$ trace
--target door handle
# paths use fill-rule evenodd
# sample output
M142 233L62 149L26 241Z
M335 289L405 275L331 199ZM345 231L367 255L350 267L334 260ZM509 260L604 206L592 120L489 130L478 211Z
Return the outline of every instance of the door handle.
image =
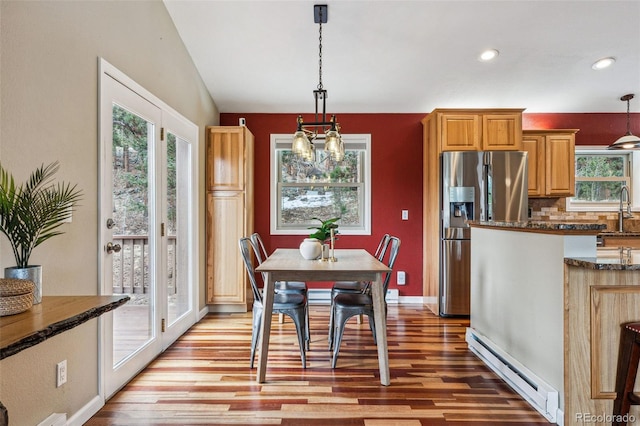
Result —
M106 246L106 250L108 254L110 254L114 252L117 253L121 251L121 245L119 244L113 244L112 242L108 242Z

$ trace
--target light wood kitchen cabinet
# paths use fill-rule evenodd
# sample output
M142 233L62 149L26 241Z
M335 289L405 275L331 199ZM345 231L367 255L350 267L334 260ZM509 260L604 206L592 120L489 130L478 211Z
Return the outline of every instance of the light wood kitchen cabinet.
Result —
M543 130L523 130L523 150L528 152L528 161L529 197L568 197L574 195L575 187L575 134L578 129L547 129Z
M462 109L458 110L446 109L436 109L430 115L436 116L436 137L441 151L472 151L495 150L521 150L522 144L522 109L485 109L481 110L475 109Z
M206 298L213 311L247 311L252 303L252 294L238 245L238 239L253 234L253 184L254 136L245 126L215 126L207 128L206 181L207 185L206 244L206 273L207 277Z

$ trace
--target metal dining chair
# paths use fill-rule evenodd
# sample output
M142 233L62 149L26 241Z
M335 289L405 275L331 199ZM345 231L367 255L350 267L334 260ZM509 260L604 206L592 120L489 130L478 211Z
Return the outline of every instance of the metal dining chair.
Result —
M329 331L328 335L329 349L333 349L334 309L334 299L336 295L345 293L352 294L359 294L367 292L370 284L369 282L359 281L337 281L332 285L330 300L331 299L329 325ZM384 234L381 239L374 253L374 256L381 262L385 254L389 243L390 235L388 234Z
M344 333L345 325L349 318L358 315L366 315L376 344L374 315L372 295L369 292L355 294L353 293L347 293L337 294L334 300L334 307L335 311L334 316L333 340L334 348L333 346L332 368L336 367L339 350L342 338ZM391 271L387 272L383 281L383 295L386 295L393 267L395 263L400 247L400 239L394 236L390 236L388 241L389 255L387 265ZM385 301L385 316L386 314L386 299Z
M310 341L309 320L308 295L308 289L305 282L293 281L279 281L275 283L275 292L283 294L302 294L305 298L306 302L305 307L306 326L305 331L305 338L306 350L309 350ZM269 256L261 236L257 232L250 236L251 241L259 266ZM263 283L266 279L266 274L263 273ZM282 317L281 313L278 317Z
M262 290L258 285L255 272L253 257L257 257L255 249L250 237L244 237L239 240L239 246L243 260L251 285L254 297L252 313L253 317L252 334L250 361L250 367L253 368L256 349L260 332L263 308L263 297ZM300 348L301 359L303 368L306 368L305 338L307 326L306 319L306 309L307 301L304 295L297 293L274 293L273 313L277 314L281 313L292 318L296 328L297 336Z

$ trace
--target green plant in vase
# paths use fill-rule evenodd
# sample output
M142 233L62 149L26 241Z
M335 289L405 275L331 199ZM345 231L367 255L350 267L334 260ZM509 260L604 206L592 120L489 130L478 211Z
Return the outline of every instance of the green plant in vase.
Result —
M312 226L307 229L316 229L316 231L308 236L310 238L314 238L318 240L323 243L326 243L330 239L331 235L331 230L333 229L334 236L338 234L338 226L340 226L336 223L341 217L332 218L324 221L319 218L315 217L311 220L316 220L320 222L320 226Z
M309 235L309 237L318 240L322 244L321 253L321 259L325 261L325 248L327 243L330 243L330 252L328 260L335 261L333 250L334 249L335 237L338 233L338 225L336 222L341 219L338 217L333 218L322 221L322 219L315 217L311 219L320 221L320 226L310 227L307 229L316 229L316 232Z
M32 172L28 180L18 186L15 182L14 177L0 163L0 230L8 239L12 249L16 263L15 267L5 268L5 278L12 278L29 279L36 284L36 292L34 296L34 303L39 303L41 299L41 265L29 265L30 256L35 248L54 236L62 234L59 228L70 219L76 203L81 199L82 193L77 186L62 182L54 183L53 178L59 167L59 162L54 162L46 166L44 164Z

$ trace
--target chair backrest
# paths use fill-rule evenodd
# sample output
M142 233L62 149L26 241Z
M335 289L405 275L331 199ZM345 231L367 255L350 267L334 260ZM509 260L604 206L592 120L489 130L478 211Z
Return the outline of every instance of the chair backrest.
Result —
M250 237L244 237L239 239L239 247L243 260L251 285L254 297L254 299L260 303L262 302L262 295L259 289L258 284L256 278L254 265L253 260L254 255L257 259L257 252L253 243Z
M383 259L387 249L389 241L390 235L388 234L384 234L380 241L378 246L374 254L374 257L380 261Z
M252 234L250 238L253 245L258 263L261 264L268 256L264 243L258 232Z
M390 236L388 242L388 246L390 246L388 260L386 264L392 271L399 251L401 241L398 237ZM383 284L384 294L386 296L387 291L390 279L393 271L386 274ZM385 250L386 253L386 247Z

